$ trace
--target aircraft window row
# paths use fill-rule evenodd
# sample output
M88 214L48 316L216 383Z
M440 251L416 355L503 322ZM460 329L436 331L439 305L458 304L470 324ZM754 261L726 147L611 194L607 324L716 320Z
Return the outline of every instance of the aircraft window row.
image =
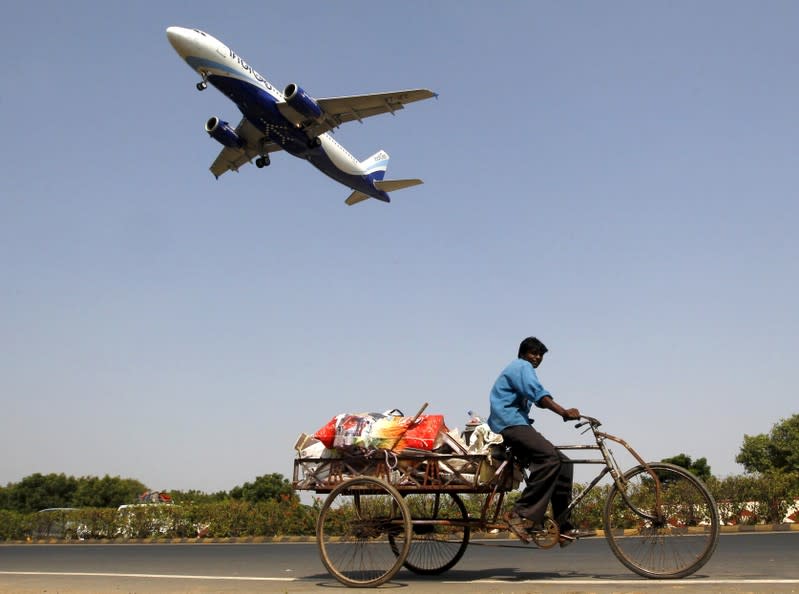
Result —
M331 136L333 135L328 135L328 139L334 144L338 147L346 151L346 149ZM354 163L358 163L358 161L354 156L350 155L350 160Z

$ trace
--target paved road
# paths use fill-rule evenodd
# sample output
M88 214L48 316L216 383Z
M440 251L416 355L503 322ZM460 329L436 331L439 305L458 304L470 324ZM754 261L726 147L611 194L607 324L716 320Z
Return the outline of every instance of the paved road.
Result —
M343 587L326 573L313 543L277 544L91 545L0 545L0 592L16 593L51 592L67 593L108 592L324 592ZM713 559L693 577L675 581L648 581L629 572L615 559L603 538L584 539L566 550L537 551L510 541L480 541L473 543L457 566L443 575L427 579L403 570L384 589L402 588L403 592L469 593L508 592L799 592L799 532L722 535Z

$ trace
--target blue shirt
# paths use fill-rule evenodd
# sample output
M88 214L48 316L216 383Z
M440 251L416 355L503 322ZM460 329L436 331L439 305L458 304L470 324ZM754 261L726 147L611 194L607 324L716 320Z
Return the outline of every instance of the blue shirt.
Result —
M509 364L501 373L497 379L490 393L490 414L487 422L492 432L499 433L507 427L532 424L529 415L533 403L538 405L541 399L552 395L540 384L534 366L526 360L519 358Z

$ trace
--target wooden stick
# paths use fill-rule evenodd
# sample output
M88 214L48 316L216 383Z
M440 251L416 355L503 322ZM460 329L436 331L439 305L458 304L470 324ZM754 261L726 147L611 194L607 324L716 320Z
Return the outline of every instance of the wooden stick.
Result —
M413 426L417 423L419 418L427 407L429 403L425 402L416 414L412 419L410 423L406 426L403 432L397 437L395 441L389 449L393 451L394 449L404 436L407 431Z

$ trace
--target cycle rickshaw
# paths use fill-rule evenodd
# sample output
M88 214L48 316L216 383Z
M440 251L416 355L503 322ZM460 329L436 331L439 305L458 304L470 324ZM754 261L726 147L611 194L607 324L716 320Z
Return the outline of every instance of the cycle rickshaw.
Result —
M337 580L348 586L376 587L392 579L403 566L419 575L437 575L453 567L464 554L473 531L505 530L507 526L500 516L505 495L516 487L521 469L508 448L500 462L487 454L445 453L381 450L359 454L342 453L340 458L299 458L295 459L293 487L326 495L315 527L322 563ZM571 459L572 464L596 464L604 466L593 481L572 499L570 511L608 474L612 480L603 511L603 532L614 554L631 571L648 578L682 578L695 572L707 562L716 548L719 532L719 514L713 498L701 481L686 469L667 463L647 463L622 439L599 430L601 423L593 417L581 416L576 426L592 434L595 444L556 446L561 450L597 450L601 456L595 459ZM548 518L543 530L531 535L538 548L549 548L559 543L558 523ZM614 442L627 450L640 464L622 473L607 442ZM483 496L478 518L470 516L460 496L467 494Z

